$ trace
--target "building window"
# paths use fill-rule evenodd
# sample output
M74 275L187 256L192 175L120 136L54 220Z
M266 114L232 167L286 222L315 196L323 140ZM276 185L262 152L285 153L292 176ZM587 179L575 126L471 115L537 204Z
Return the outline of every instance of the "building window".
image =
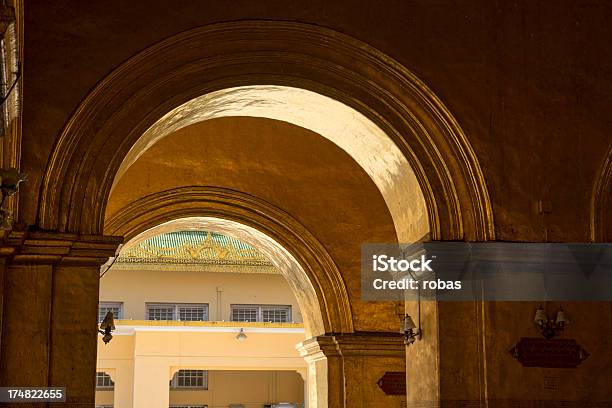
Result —
M206 305L177 305L178 311L179 320L184 321L208 321L208 309Z
M259 305L231 305L231 315L230 320L237 322L262 322L285 323L291 321L291 306Z
M114 383L109 375L104 372L96 372L96 388L99 389L106 390L110 390L114 388Z
M208 371L202 370L178 370L174 375L170 383L170 388L204 389L208 389Z
M112 311L114 319L123 319L123 303L119 302L99 302L98 322L102 322L108 311Z
M169 320L192 321L208 321L208 304L180 304L158 303L150 303L146 305L146 312L147 320Z

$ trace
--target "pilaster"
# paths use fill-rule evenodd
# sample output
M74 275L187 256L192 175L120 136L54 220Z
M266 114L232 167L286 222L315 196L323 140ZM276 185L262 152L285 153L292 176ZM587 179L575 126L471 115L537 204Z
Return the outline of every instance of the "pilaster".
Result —
M406 395L388 395L379 387L378 382L386 372L405 372L405 348L402 337L395 333L354 333L352 334L319 336L308 340L301 344L299 348L301 355L307 360L309 371L309 400L312 407L323 407L378 408L400 406ZM322 402L325 395L324 384L326 386L327 406ZM319 384L311 385L313 381L320 381ZM326 384L320 383L326 379Z
M47 232L11 232L5 239L0 253L5 255L6 265L4 280L2 336L0 360L0 383L4 386L65 386L67 390L67 402L77 406L90 406L95 400L95 378L97 335L96 329L100 266L113 256L122 239L118 237L98 236L84 236Z

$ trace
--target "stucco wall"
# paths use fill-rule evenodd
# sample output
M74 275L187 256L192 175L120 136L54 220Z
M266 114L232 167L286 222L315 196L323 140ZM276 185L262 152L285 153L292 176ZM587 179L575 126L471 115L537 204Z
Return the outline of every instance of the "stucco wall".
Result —
M170 405L208 405L208 408L226 407L230 404L237 404L241 403L247 408L259 408L265 404L273 402L290 402L299 403L303 402L304 384L299 374L294 371L248 371L226 370L222 371L208 371L208 390L170 390ZM106 391L96 390L96 405L113 405L114 394L112 390ZM243 384L243 387L236 387L235 384Z
M111 268L100 281L100 302L124 302L123 319L146 320L145 303L207 303L209 308L209 320L230 321L230 304L254 304L291 305L292 321L302 322L302 318L297 302L284 278L280 275L227 273L195 271L125 270Z

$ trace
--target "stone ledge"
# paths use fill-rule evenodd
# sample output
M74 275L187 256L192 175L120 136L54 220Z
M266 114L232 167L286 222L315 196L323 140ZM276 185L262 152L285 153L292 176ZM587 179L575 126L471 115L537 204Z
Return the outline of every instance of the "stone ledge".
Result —
M99 266L107 262L109 258L116 255L116 250L123 241L123 237L98 235L83 235L36 231L12 231L4 239L0 248L0 256L11 258L12 263L25 264L56 264L90 266L95 265Z
M370 357L376 356L381 357L392 357L405 358L405 347L402 336L398 333L380 332L356 332L358 333L343 334L339 335L333 334L329 334L309 339L296 346L302 357L315 360L324 357L332 357L336 356L349 357L361 356Z

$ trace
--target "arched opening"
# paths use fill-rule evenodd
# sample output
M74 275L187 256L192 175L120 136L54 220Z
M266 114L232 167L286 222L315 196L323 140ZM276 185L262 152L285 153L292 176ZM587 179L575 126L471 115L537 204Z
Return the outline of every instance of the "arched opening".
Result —
M391 215L393 231L374 235L374 239L455 239L486 240L494 237L492 214L485 181L475 156L459 125L433 93L410 72L386 55L354 39L323 28L294 23L241 21L198 28L160 42L125 62L96 87L82 103L64 129L49 162L41 188L37 222L42 229L83 234L116 234L124 236L140 227L129 222L116 224L116 228L105 227L105 210L113 186L155 142L161 142L168 133L229 116L243 115L281 120L318 133L341 149L366 175L384 201L384 212ZM145 198L146 206L126 206L127 211L156 212L149 199L161 202L166 195L173 198L170 212L157 208L157 215L166 222L173 210L185 216L217 217L251 226L280 243L304 269L317 296L324 332L332 336L309 350L312 362L320 355L335 358L330 384L330 405L347 403L349 383L364 376L351 359L367 358L375 367L367 376L380 376L391 360L395 365L399 359L365 338L356 343L333 337L340 334L391 333L398 337L393 305L367 304L359 300L357 245L345 245L339 238L318 242L318 237L334 229L332 222L321 226L316 236L303 226L299 213L288 217L281 202L275 206L243 192L205 192L201 213L189 213L190 202L181 199L185 186L175 189L154 192ZM432 354L425 356L428 365L435 365L436 334L430 337ZM372 398L376 407L384 397L362 389L362 401ZM331 257L327 251L332 245L335 251ZM287 107L297 108L290 115Z
M224 118L207 121L174 133L144 153L117 183L117 190L113 194L105 228L108 234L124 236L128 241L145 230L166 222L186 217L209 216L246 224L273 237L287 249L276 253L284 259L279 263L292 264L282 253L289 251L303 266L304 273L296 273L300 268L282 268L288 271L287 277L302 305L315 302L322 312L310 312L311 307L300 307L306 318L306 325L311 326L306 314L323 314L317 320L326 323L317 330L306 330L314 336L330 333L354 333L352 311L356 310L362 323L367 315L373 329L384 319L389 322L387 330L394 330L397 326L394 305L384 305L385 309L371 313L374 305L360 305L356 274L350 279L351 293L347 293L345 278L338 279L340 267L346 270L359 259L359 239L349 232L347 237L341 232L321 243L307 228L312 226L317 227L317 235L322 236L319 208L326 208L327 203L346 203L344 208L328 208L327 212L345 217L342 222L350 224L358 221L366 232L378 234L385 240L395 240L395 228L382 199L365 172L355 173L358 167L348 155L329 142L323 144L320 136L291 125L267 119ZM249 150L256 145L276 146L267 148L266 169L291 169L291 174L300 174L310 166L321 169L325 162L334 167L337 177L323 170L324 179L316 176L314 182L338 179L350 184L342 186L335 182L314 190L307 188L309 181L300 177L303 186L295 185L294 177L283 177L282 183L260 168L240 160L242 171L223 170L218 174L209 168L231 166L232 156L242 158L258 152ZM285 211L255 195L265 194L266 189L255 189L263 180L276 186L280 192L266 196L285 206ZM308 383L313 386L326 376L326 359L323 355L315 362L317 375L308 376ZM159 161L169 160L169 155L181 156L183 163L195 168L194 172L183 173L183 167L167 167ZM355 250L343 259L336 253L328 254L326 248L330 248L330 240L345 240L334 245L345 252L348 241ZM317 385L310 398L311 403L325 404L326 386ZM208 182L218 186L228 183L235 190L197 185ZM319 207L309 216L302 213L308 206L317 203ZM175 183L194 185L166 190L162 187ZM177 146L188 146L188 152L174 150ZM298 149L300 153L292 155L285 147ZM149 179L156 181L145 189L139 184L147 184ZM346 196L338 195L342 189L353 192ZM379 222L383 225L380 231L372 227ZM314 201L306 197L309 192L317 197ZM300 216L301 223L287 212ZM298 207L286 200L298 200ZM240 142L241 137L248 137L249 141ZM350 205L344 199L351 199L354 203ZM243 136L236 127L246 131ZM248 238L242 238L245 242L253 244ZM362 239L375 236L365 234ZM353 187L363 191L357 194ZM306 159L296 156L304 154Z
M299 304L301 312L304 318L305 332L307 338L325 333L325 328L320 307L317 301L318 296L305 270L291 253L279 243L267 235L250 226L227 219L208 217L187 217L166 222L145 230L128 241L122 250L126 250L149 238L169 232L186 231L208 231L220 233L248 244L264 255L280 272L289 284Z
M102 233L104 210L114 179L129 152L148 129L174 109L193 100L202 105L198 98L220 90L253 85L270 85L308 90L346 105L376 125L399 150L402 156L392 153L391 169L376 176L376 185L391 184L381 190L392 208L398 208L395 184L410 185L409 168L393 160L407 161L416 178L420 193L427 209L427 221L431 239L491 239L494 235L491 207L485 181L473 151L457 122L429 88L401 65L388 56L357 40L325 28L297 23L266 21L241 21L201 27L164 40L125 62L91 92L65 127L48 164L42 185L38 215L40 227L44 229L88 233ZM368 152L380 151L381 140L373 138L357 149L364 156L355 158L367 172L377 173L375 166L366 164ZM398 231L399 237L410 236L410 230L420 231L426 228L409 228L409 231ZM392 210L397 223L403 217L400 211ZM315 115L307 128L318 129ZM420 209L417 199L411 206ZM409 180L398 180L398 176L406 176ZM270 112L278 106L268 106Z
M264 201L240 192L214 187L188 187L163 191L134 202L117 214L107 222L107 229L113 234L124 236L129 242L135 238L137 243L141 236L150 236L148 232L156 233L181 226L188 229L192 226L205 229L209 227L236 237L259 249L271 259L275 259L284 275L290 282L304 311L313 315L305 319L308 323L308 332L314 336L326 333L348 333L353 331L353 321L347 292L336 265L323 246L298 222L288 214Z
M309 406L323 406L327 392L326 383L317 383L317 375L310 380L308 364L300 356L296 347L323 329L322 316L314 289L306 273L294 257L276 241L255 229L235 221L209 217L188 217L166 222L137 234L124 245L115 263L105 272L101 282L101 310L115 306L117 332L110 344L104 345L98 340L98 370L112 371L117 380L113 387L97 388L96 403L118 406L165 405L173 406L188 403L195 406L213 406L250 401L248 404L290 402L286 406L302 406L304 396L313 395ZM236 381L250 385L235 390Z

